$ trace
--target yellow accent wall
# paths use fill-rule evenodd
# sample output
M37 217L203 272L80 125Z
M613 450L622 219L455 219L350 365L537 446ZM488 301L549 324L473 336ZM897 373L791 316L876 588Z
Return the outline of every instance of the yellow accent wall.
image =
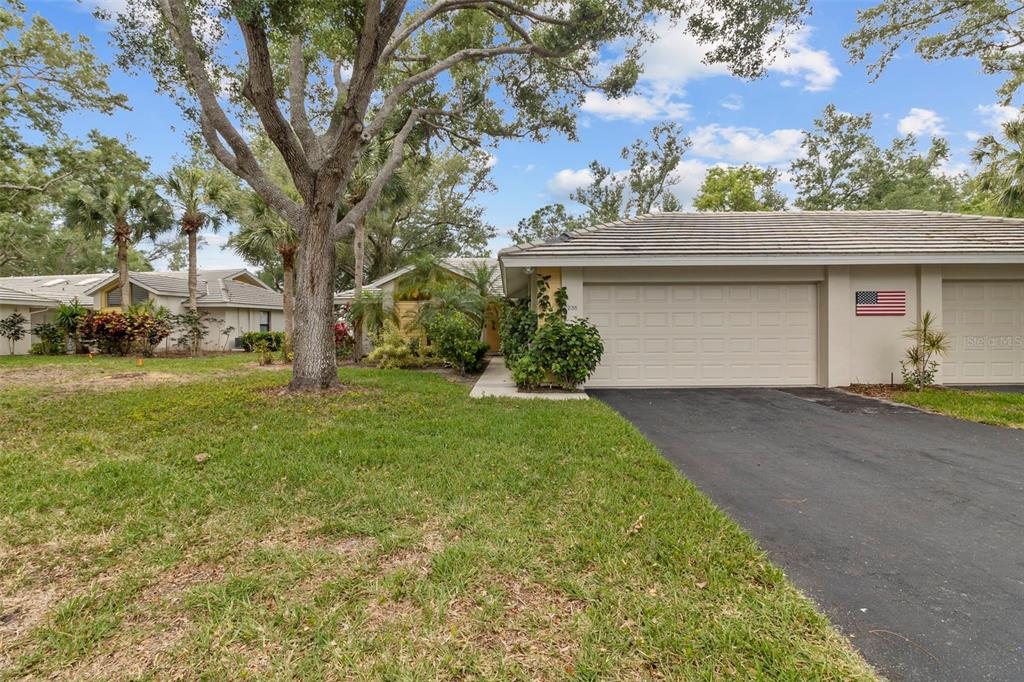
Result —
M537 268L531 288L534 306L535 310L539 308L539 294L536 283L536 278L548 277L547 299L552 309L555 305L554 298L554 294L562 285L562 275L561 268L557 267L543 267Z

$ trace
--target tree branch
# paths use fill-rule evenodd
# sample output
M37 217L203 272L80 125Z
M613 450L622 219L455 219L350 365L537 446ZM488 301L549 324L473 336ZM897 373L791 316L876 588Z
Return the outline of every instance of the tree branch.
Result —
M374 205L385 185L403 160L405 152L404 145L416 124L427 111L423 109L413 109L403 126L393 139L390 153L361 200L351 207L342 220L337 223L332 230L332 236L336 241L344 238L354 231L355 223L366 215Z
M308 74L304 56L302 39L298 36L294 36L291 40L289 46L289 80L288 84L289 104L289 109L291 124L307 154L318 160L321 150L318 138L310 125L305 101L307 76Z
M520 54L533 54L543 57L558 57L564 55L534 45L516 46L512 44L488 48L467 48L456 52L432 66L403 81L388 94L369 126L363 132L364 139L371 139L381 132L385 126L388 117L398 105L403 95L416 86L428 81L464 61L475 59L488 59L505 55Z
M313 183L313 171L296 133L285 118L278 105L274 81L272 60L268 46L268 39L260 19L244 20L239 15L237 22L244 40L248 59L248 72L241 92L253 105L268 136L280 152L290 171L296 188L307 204L312 201Z
M302 226L305 210L291 199L272 181L259 164L245 140L230 121L217 99L217 94L206 71L201 51L192 33L182 0L157 0L173 40L183 57L188 84L195 92L200 104L200 129L211 150L232 173L249 183L275 210L293 225ZM232 149L229 153L222 140Z

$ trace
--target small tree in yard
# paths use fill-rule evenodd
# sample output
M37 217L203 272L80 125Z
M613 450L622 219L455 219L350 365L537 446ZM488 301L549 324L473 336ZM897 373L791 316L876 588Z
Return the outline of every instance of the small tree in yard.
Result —
M8 340L10 353L12 356L15 352L15 346L17 342L24 338L28 333L26 325L28 321L20 312L15 312L4 318L0 319L0 335Z
M683 23L685 31L710 48L704 61L727 66L737 76L756 77L808 8L806 0L779 0L751 3L747 0L576 0L560 3L508 0L408 2L404 0L244 2L169 0L131 0L117 18L114 34L123 68L144 67L154 75L160 91L174 94L215 158L257 192L298 233L295 355L291 389L325 389L338 384L333 331L333 303L336 243L348 237L372 208L410 149L425 148L437 140L468 149L490 139L530 136L542 140L550 129L575 135L575 109L588 95L622 97L637 83L642 46L656 37L656 19ZM275 182L252 150L247 129L269 138L284 160L299 198L295 200ZM339 211L355 169L371 150L383 150L383 160L358 202ZM614 45L614 56L601 48Z
M937 359L949 351L949 343L946 333L935 328L936 324L934 315L927 310L915 325L904 332L906 338L913 340L914 344L906 352L906 359L901 362L902 373L904 381L908 387L920 391L932 384L938 369Z
M69 302L59 304L56 309L54 321L57 327L64 333L65 337L73 342L76 353L88 352L81 342L79 329L82 321L89 310L75 298Z

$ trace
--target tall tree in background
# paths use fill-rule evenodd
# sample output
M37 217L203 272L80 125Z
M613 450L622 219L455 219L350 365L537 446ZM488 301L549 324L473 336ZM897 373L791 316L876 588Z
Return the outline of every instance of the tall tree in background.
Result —
M639 139L621 150L619 157L629 165L625 172L617 173L597 161L592 161L589 167L593 180L589 185L575 190L569 197L588 208L587 223L609 222L658 210L668 211L679 210L679 201L668 187L680 181L676 171L685 151L690 145L690 141L681 135L681 128L673 123L656 125L650 132L650 141Z
M1024 118L1005 123L1002 127L1002 141L994 135L987 135L978 140L975 148L972 153L972 161L982 167L977 179L977 195L972 197L974 206L980 212L1015 217L1024 216Z
M290 341L294 334L294 262L299 239L295 230L274 211L254 192L246 192L236 209L239 229L229 240L228 244L246 261L266 267L281 266L285 335Z
M748 163L741 166L728 168L716 167L709 169L693 202L694 208L698 211L779 211L786 209L786 198L777 189L780 173L776 168L761 168Z
M918 153L916 139L911 135L895 139L888 148L880 148L871 134L872 118L870 114L856 115L838 111L831 103L815 121L814 129L805 133L801 144L802 154L789 167L797 193L796 206L806 210L838 210L908 209L956 211L962 202L962 178L948 176L941 170L949 155L948 144L943 139L934 139L926 153Z
M295 352L291 389L325 388L338 384L333 342L333 292L336 242L350 235L357 221L370 211L391 174L402 164L407 144L418 138L455 139L477 143L481 137L541 136L551 128L574 134L573 108L595 87L616 98L630 91L638 78L640 45L653 38L652 15L674 21L685 17L685 30L703 44L714 44L704 60L726 65L739 76L756 76L806 9L806 0L677 2L670 0L579 0L569 3L441 0L410 5L404 0L352 2L226 3L156 0L157 18L148 0L131 0L114 29L124 66L149 68L161 91L176 93L216 159L248 184L299 233ZM240 130L240 121L257 122L283 157L300 200L288 196L268 175ZM368 148L389 138L387 157L363 198L338 219L337 208L353 171ZM594 83L603 46L615 41L623 54L602 82ZM236 35L228 31L236 29L245 53L238 56Z
M180 233L187 239L187 251L188 307L194 311L197 307L198 271L197 254L199 233L204 229L218 230L225 217L229 217L232 211L228 203L234 184L221 172L203 166L196 160L190 163L174 165L163 184L173 206L179 214Z
M918 56L928 61L962 57L979 59L985 73L1005 76L998 93L1003 103L1008 104L1024 82L1024 19L1020 0L884 0L873 7L857 11L858 28L843 40L854 61L873 59L868 68L872 79L877 79L903 46L910 44Z
M128 253L130 247L144 238L156 239L157 235L169 229L173 223L173 214L167 202L156 192L155 183L135 184L122 181L116 181L96 188L83 187L69 197L65 205L65 221L69 227L81 230L85 235L108 238L116 248L117 256L118 286L120 291L122 308L127 308L131 303Z
M546 205L518 223L517 228L508 234L516 244L538 239L548 239L582 226L614 221L655 211L679 211L680 203L669 187L679 181L676 170L690 142L682 136L680 126L666 123L655 126L651 131L649 141L639 139L621 150L620 158L629 164L625 171L616 171L594 159L588 167L592 181L570 193L570 199L586 207L587 213L581 217L572 216L562 203Z
M485 219L483 206L478 202L482 194L494 191L495 187L490 178L490 157L482 151L462 151L450 147L424 158L408 161L402 174L404 195L401 200L380 203L366 216L366 280L373 280L397 269L417 256L427 254L440 258L451 256L478 256L486 254L488 241L497 233ZM338 254L338 289L352 288L354 261L351 242L340 242Z

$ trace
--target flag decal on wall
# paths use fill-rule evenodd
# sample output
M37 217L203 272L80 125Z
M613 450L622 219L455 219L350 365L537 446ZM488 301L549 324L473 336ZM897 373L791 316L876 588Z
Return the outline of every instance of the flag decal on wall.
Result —
M857 291L855 297L855 311L857 316L906 316L906 291Z

